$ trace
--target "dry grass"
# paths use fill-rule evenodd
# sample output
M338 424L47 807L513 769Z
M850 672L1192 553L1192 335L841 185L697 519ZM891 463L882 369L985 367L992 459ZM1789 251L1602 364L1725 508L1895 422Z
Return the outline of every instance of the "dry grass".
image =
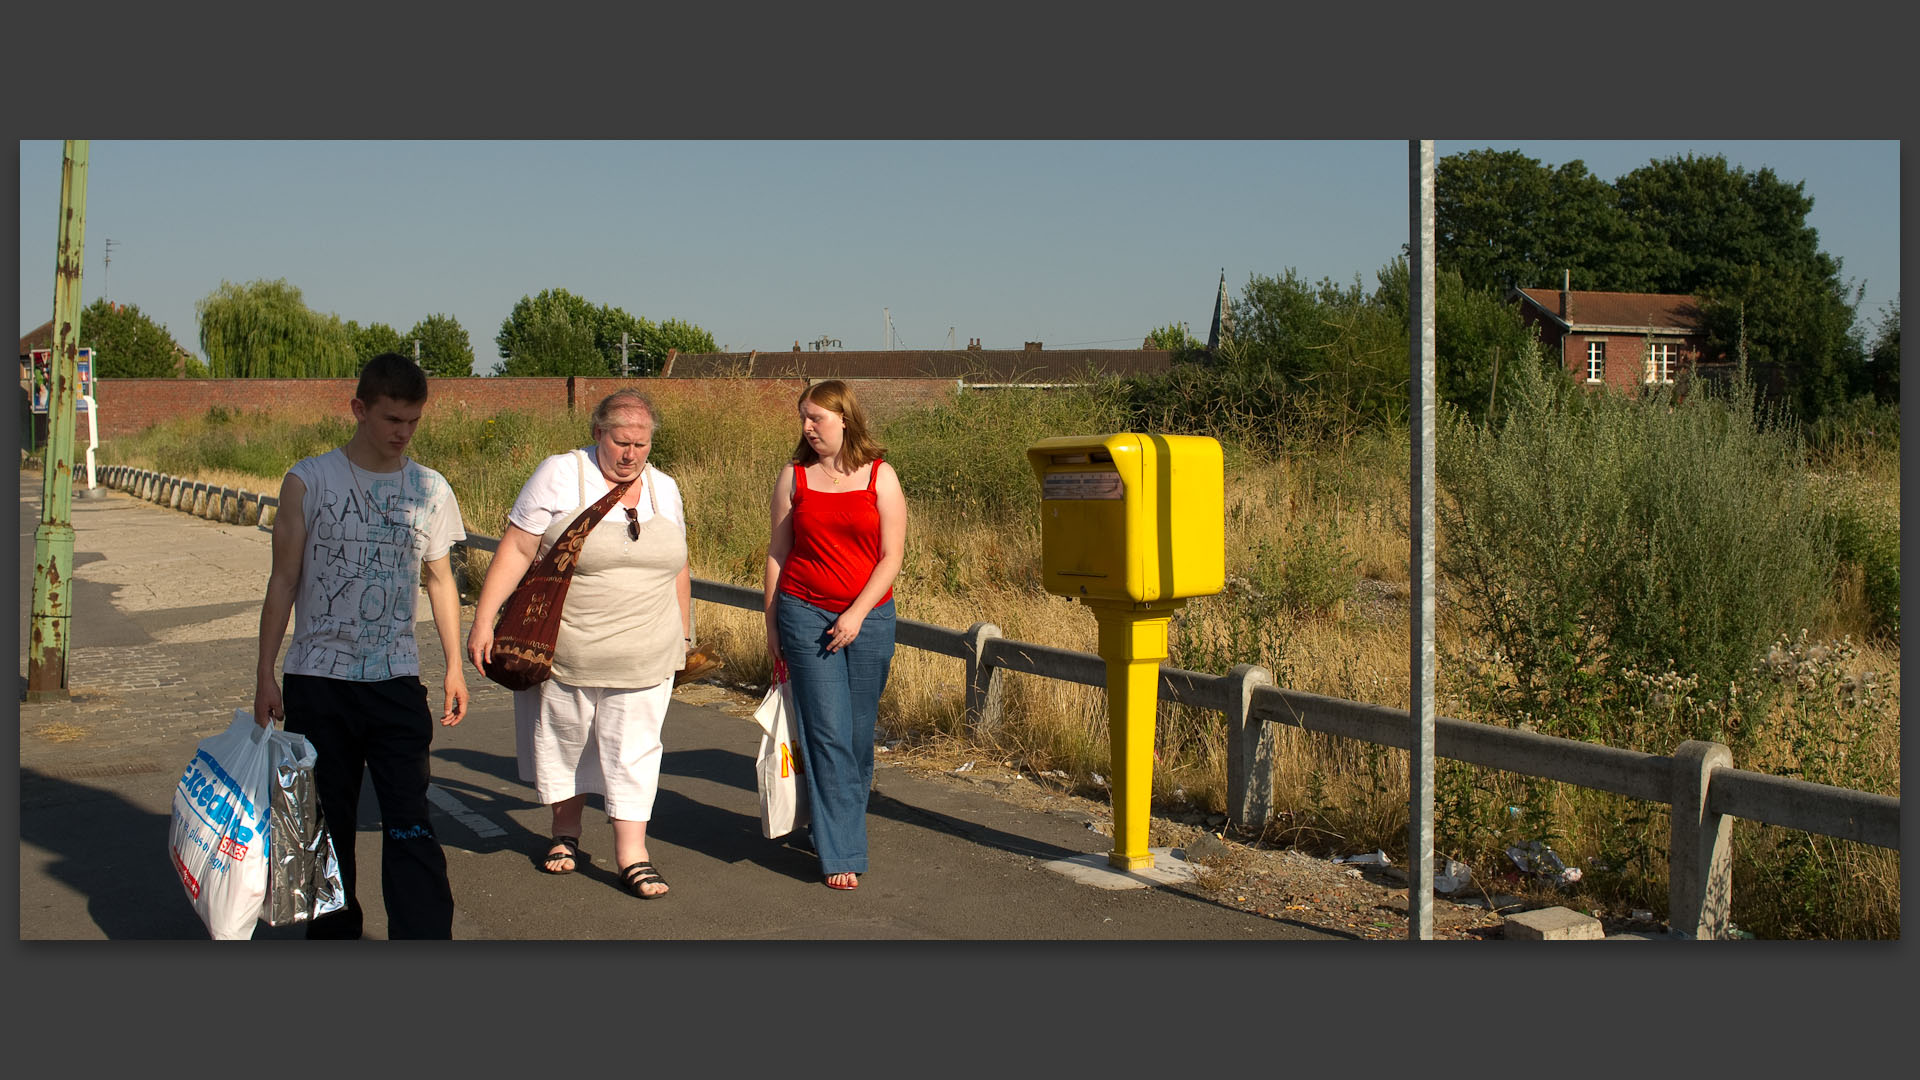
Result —
M1407 461L1404 435L1343 448L1336 456L1242 462L1225 492L1229 593L1193 602L1174 622L1172 665L1221 675L1235 662L1261 662L1283 685L1319 694L1404 708L1409 704ZM1066 770L1084 793L1098 794L1095 775L1109 773L1106 701L1102 690L1012 673L1003 674L1004 726L989 735L964 729L962 661L902 647L882 702L882 738L912 752L1015 761L1032 770ZM983 521L928 498L912 505L906 561L896 592L900 616L958 629L986 620L1013 639L1094 652L1095 623L1086 608L1038 589L1039 543L1031 522ZM1480 826L1476 875L1497 872L1509 804L1552 818L1553 844L1570 866L1614 863L1611 874L1591 874L1592 896L1612 904L1664 908L1665 808L1519 777L1468 770L1449 774L1479 807L1503 812ZM1408 754L1281 726L1275 728L1275 816L1267 837L1324 851L1405 850ZM684 417L671 468L693 508L692 558L695 576L757 587L764 562L769 460L781 460L791 443L784 419ZM1782 875L1814 869L1828 890L1803 901L1825 936L1898 936L1898 854L1741 825L1735 896L1786 890ZM1225 737L1219 715L1166 706L1161 712L1154 782L1156 804L1221 812L1225 809ZM723 681L763 687L770 674L760 613L705 603L698 607L698 636L727 660ZM1898 643L1882 640L1859 646L1854 667L1877 672L1886 686L1885 727L1867 742L1898 794ZM1865 642L1867 608L1858 576L1838 583L1814 634ZM1898 465L1878 462L1821 482L1845 486L1867 505L1898 521ZM1460 689L1461 665L1442 665L1435 704L1443 715L1477 720ZM1794 748L1783 734L1754 748L1753 761L1776 772L1792 768ZM1442 658L1461 654L1466 643L1443 603L1437 631ZM475 532L512 497L503 481L504 496L475 502L467 526ZM200 478L259 491L259 478L208 471ZM1783 918L1772 929L1782 935L1810 932ZM1442 851L1442 856L1467 859L1474 851Z

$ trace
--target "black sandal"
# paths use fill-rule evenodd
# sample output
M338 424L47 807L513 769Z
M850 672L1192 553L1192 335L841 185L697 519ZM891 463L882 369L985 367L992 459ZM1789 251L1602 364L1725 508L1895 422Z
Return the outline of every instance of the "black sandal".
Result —
M665 890L650 894L642 891L645 884L667 884L650 861L643 861L623 868L621 874L625 887L635 896L644 899L654 899L667 894Z
M549 851L537 860L542 872L556 875L573 873L585 859L580 850L578 837L556 835L552 839ZM552 864L563 859L568 860L574 863L573 867L562 869L553 869Z

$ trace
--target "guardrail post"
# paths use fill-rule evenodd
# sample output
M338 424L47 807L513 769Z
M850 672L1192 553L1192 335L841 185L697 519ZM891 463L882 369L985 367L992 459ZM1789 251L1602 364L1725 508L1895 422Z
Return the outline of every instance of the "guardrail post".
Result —
M984 650L988 642L1002 637L1002 632L995 624L983 622L974 624L966 631L965 637L968 654L965 660L965 720L970 731L987 732L995 730L1001 722L1001 670L984 663Z
M1721 743L1689 739L1671 757L1673 782L1669 877L1669 925L1676 937L1713 940L1725 937L1729 923L1731 888L1731 818L1711 812L1708 806L1712 772L1733 766L1731 751Z
M1253 697L1256 687L1274 685L1270 670L1258 665L1238 664L1226 676L1228 750L1227 761L1227 808L1231 826L1243 832L1262 832L1272 813L1272 778L1274 735L1268 722L1252 716Z

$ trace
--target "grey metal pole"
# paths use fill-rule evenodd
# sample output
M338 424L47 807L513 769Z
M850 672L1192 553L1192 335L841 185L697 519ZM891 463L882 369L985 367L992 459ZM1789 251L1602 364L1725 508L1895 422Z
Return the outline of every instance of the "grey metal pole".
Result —
M1411 410L1411 489L1412 535L1410 556L1413 599L1410 641L1411 691L1410 716L1415 726L1410 757L1409 890L1409 939L1428 940L1433 935L1434 677L1434 465L1435 385L1434 280L1435 233L1433 144L1430 139L1410 142L1411 218L1410 328Z

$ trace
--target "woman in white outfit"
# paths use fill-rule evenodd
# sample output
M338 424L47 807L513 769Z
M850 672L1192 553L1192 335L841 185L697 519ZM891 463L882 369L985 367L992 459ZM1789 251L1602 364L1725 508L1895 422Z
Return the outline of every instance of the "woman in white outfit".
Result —
M544 459L521 490L480 593L468 642L469 659L481 669L490 656L497 613L531 564L555 543L577 515L622 482L631 482L624 496L588 535L565 596L550 679L514 695L519 774L552 809L552 843L541 864L544 872L566 874L588 859L579 846L585 794L601 794L614 831L616 861L622 882L634 895L651 899L669 890L649 856L646 834L657 790L662 751L661 731L677 671L685 666L690 639L690 587L683 503L676 482L646 462L658 421L650 401L629 388L607 396L593 413L592 446Z

